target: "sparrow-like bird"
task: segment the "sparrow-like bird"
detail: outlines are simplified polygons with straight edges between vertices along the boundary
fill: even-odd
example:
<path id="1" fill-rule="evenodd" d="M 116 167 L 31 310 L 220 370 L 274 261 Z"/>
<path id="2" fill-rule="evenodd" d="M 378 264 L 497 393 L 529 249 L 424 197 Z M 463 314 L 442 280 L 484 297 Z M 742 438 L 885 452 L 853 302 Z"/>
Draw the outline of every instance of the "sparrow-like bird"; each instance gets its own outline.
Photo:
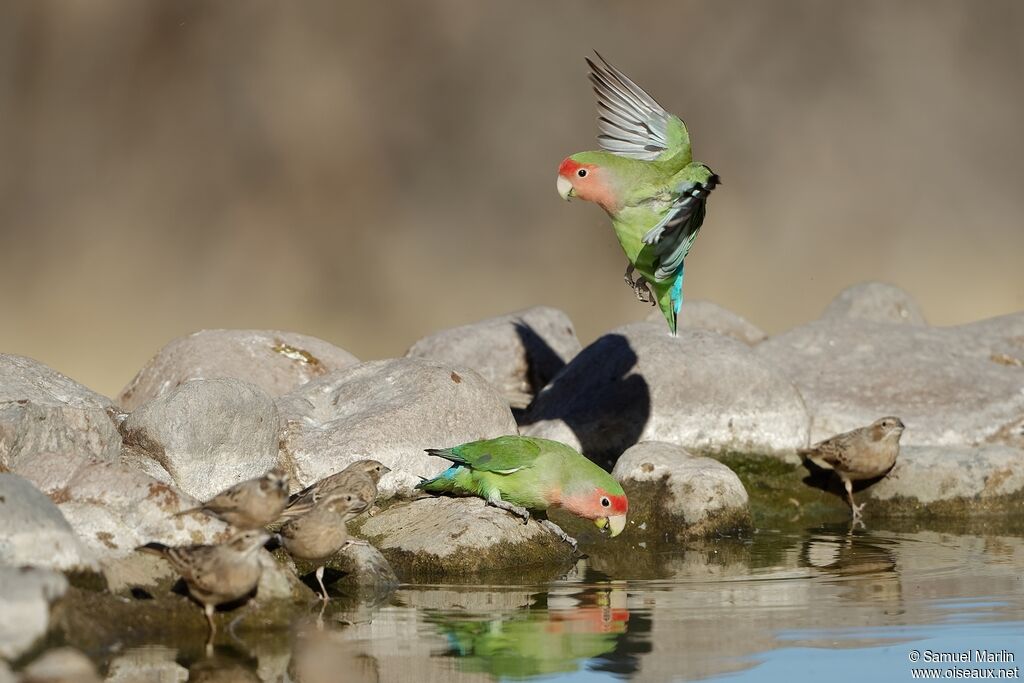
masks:
<path id="1" fill-rule="evenodd" d="M 275 467 L 261 477 L 241 482 L 218 494 L 208 501 L 199 506 L 178 512 L 175 517 L 196 512 L 202 512 L 216 517 L 241 530 L 259 529 L 276 520 L 288 503 L 289 477 L 283 468 Z"/>
<path id="2" fill-rule="evenodd" d="M 899 452 L 899 441 L 905 427 L 899 417 L 889 416 L 880 419 L 868 426 L 859 428 L 831 437 L 805 449 L 799 449 L 798 454 L 822 468 L 834 470 L 843 482 L 849 501 L 854 520 L 859 521 L 865 504 L 855 505 L 851 482 L 878 478 L 887 474 L 893 467 Z"/>
<path id="3" fill-rule="evenodd" d="M 271 537 L 265 530 L 249 530 L 238 533 L 221 545 L 199 545 L 171 547 L 158 543 L 150 543 L 137 549 L 162 555 L 184 579 L 193 598 L 202 605 L 210 628 L 210 641 L 216 631 L 213 615 L 216 606 L 242 598 L 252 592 L 256 588 L 262 573 L 262 566 L 259 561 L 258 552 Z"/>
<path id="4" fill-rule="evenodd" d="M 377 486 L 382 476 L 392 470 L 376 460 L 365 459 L 354 462 L 344 469 L 317 482 L 290 497 L 286 509 L 278 516 L 283 520 L 292 519 L 307 513 L 316 506 L 319 501 L 336 492 L 351 493 L 356 495 L 366 503 L 364 510 L 373 506 L 378 494 Z"/>
<path id="5" fill-rule="evenodd" d="M 323 583 L 324 563 L 349 543 L 346 523 L 369 507 L 367 502 L 359 492 L 334 491 L 323 496 L 303 514 L 288 520 L 280 529 L 279 536 L 284 547 L 293 557 L 318 564 L 315 574 L 321 590 L 321 599 L 325 602 L 330 598 Z"/>
<path id="6" fill-rule="evenodd" d="M 599 150 L 573 154 L 562 161 L 558 171 L 557 190 L 565 200 L 575 197 L 598 204 L 611 218 L 615 234 L 628 260 L 625 278 L 640 300 L 658 304 L 674 337 L 683 298 L 684 261 L 703 223 L 708 196 L 719 183 L 719 177 L 704 163 L 693 161 L 688 130 L 680 119 L 669 113 L 646 92 L 598 54 L 600 65 L 587 58 L 591 79 L 598 101 Z M 632 277 L 634 271 L 640 273 L 635 282 Z"/>

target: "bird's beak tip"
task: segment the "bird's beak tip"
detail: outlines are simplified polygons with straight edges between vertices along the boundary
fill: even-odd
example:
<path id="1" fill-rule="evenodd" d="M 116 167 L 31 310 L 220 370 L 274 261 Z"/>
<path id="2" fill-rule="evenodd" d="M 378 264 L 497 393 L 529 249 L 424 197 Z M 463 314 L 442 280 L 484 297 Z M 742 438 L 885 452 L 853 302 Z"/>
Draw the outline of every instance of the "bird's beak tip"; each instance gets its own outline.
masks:
<path id="1" fill-rule="evenodd" d="M 611 537 L 619 535 L 624 529 L 626 522 L 626 515 L 613 515 L 608 517 L 602 517 L 594 521 L 597 527 L 603 530 L 607 527 Z"/>
<path id="2" fill-rule="evenodd" d="M 573 195 L 573 186 L 571 182 L 563 176 L 559 175 L 556 181 L 556 188 L 559 194 L 564 200 L 569 201 Z"/>

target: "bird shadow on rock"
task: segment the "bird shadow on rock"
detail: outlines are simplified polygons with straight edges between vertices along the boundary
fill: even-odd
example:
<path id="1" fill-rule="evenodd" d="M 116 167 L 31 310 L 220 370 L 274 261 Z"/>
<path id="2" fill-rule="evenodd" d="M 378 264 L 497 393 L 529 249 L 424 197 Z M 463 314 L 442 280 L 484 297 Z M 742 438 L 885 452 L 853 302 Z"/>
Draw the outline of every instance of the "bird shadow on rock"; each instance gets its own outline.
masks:
<path id="1" fill-rule="evenodd" d="M 566 365 L 564 360 L 532 326 L 522 321 L 516 321 L 513 326 L 525 352 L 526 364 L 525 375 L 528 383 L 531 396 L 535 397 Z M 527 414 L 528 408 L 519 408 L 513 407 L 513 414 L 518 423 Z"/>
<path id="2" fill-rule="evenodd" d="M 652 412 L 650 387 L 642 374 L 634 372 L 639 358 L 626 336 L 619 334 L 606 334 L 584 349 L 558 374 L 536 399 L 532 408 L 521 424 L 560 420 L 575 434 L 581 446 L 582 453 L 601 466 L 611 469 L 621 454 L 640 440 Z"/>
<path id="3" fill-rule="evenodd" d="M 802 464 L 809 473 L 801 480 L 804 484 L 839 496 L 846 504 L 846 492 L 841 479 L 833 470 L 819 466 L 809 459 L 804 458 Z M 887 471 L 886 473 L 870 479 L 852 481 L 854 494 L 868 488 L 888 475 Z"/>

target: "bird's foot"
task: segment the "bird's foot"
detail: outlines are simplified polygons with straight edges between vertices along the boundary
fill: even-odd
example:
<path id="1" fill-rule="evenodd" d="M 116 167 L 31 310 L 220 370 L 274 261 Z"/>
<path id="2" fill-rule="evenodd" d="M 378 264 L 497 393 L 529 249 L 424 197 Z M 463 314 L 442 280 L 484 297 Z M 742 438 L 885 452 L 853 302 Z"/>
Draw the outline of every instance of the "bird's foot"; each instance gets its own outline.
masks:
<path id="1" fill-rule="evenodd" d="M 488 498 L 487 503 L 492 506 L 509 512 L 517 516 L 522 518 L 524 525 L 528 523 L 530 519 L 530 512 L 523 507 L 517 506 L 500 499 L 494 499 Z"/>
<path id="2" fill-rule="evenodd" d="M 578 542 L 574 538 L 570 536 L 555 523 L 547 519 L 543 519 L 538 522 L 561 540 L 570 545 L 574 552 L 578 550 Z"/>
<path id="3" fill-rule="evenodd" d="M 862 503 L 859 505 L 855 505 L 851 504 L 852 518 L 854 522 L 860 522 L 862 519 L 862 512 L 866 504 L 867 503 Z"/>

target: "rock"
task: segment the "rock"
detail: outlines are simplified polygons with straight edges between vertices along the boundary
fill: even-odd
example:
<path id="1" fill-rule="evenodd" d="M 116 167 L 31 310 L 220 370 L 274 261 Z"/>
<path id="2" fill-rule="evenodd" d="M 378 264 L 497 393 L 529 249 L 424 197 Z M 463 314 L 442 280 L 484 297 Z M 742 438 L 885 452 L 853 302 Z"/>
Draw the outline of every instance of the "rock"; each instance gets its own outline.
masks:
<path id="1" fill-rule="evenodd" d="M 398 585 L 398 579 L 394 571 L 381 552 L 371 545 L 350 545 L 328 560 L 324 565 L 327 571 L 324 576 L 324 582 L 330 589 L 338 589 L 349 595 L 359 595 L 365 593 L 387 593 L 394 590 Z M 292 567 L 298 576 L 309 577 L 320 564 L 291 557 L 283 548 L 279 548 L 273 553 L 278 562 Z M 306 584 L 319 591 L 314 580 Z"/>
<path id="2" fill-rule="evenodd" d="M 25 668 L 22 679 L 23 683 L 100 683 L 100 679 L 92 662 L 82 653 L 72 648 L 62 647 L 48 651 Z"/>
<path id="3" fill-rule="evenodd" d="M 57 453 L 91 455 L 110 460 L 117 459 L 122 441 L 107 411 L 113 407 L 111 401 L 37 361 L 21 356 L 0 354 L 0 471 L 13 468 L 18 462 L 29 459 L 40 453 Z"/>
<path id="4" fill-rule="evenodd" d="M 489 506 L 480 498 L 427 497 L 408 502 L 398 503 L 371 517 L 351 523 L 353 530 L 376 546 L 403 578 L 415 577 L 468 574 L 492 570 L 508 570 L 541 565 L 567 565 L 572 563 L 572 549 L 533 519 L 527 525 L 508 512 Z"/>
<path id="5" fill-rule="evenodd" d="M 893 469 L 887 476 L 858 495 L 866 495 L 873 500 L 900 502 L 905 506 L 910 503 L 925 505 L 941 502 L 957 501 L 969 503 L 969 511 L 980 514 L 998 497 L 1015 496 L 1024 500 L 1024 449 L 998 445 L 988 445 L 976 448 L 964 447 L 903 447 Z"/>
<path id="6" fill-rule="evenodd" d="M 83 544 L 55 504 L 29 481 L 17 475 L 0 473 L 0 564 L 42 567 L 61 570 L 70 569 L 96 569 L 93 554 Z"/>
<path id="7" fill-rule="evenodd" d="M 10 669 L 4 661 L 0 659 L 0 683 L 16 683 L 16 679 Z"/>
<path id="8" fill-rule="evenodd" d="M 172 545 L 213 542 L 227 536 L 227 526 L 222 522 L 206 515 L 187 515 L 173 518 L 173 513 L 194 505 L 197 501 L 139 471 L 121 465 L 92 458 L 68 458 L 56 455 L 45 455 L 34 459 L 29 467 L 27 463 L 15 470 L 53 499 L 82 542 L 99 555 L 103 563 L 132 552 L 135 547 L 154 541 Z"/>
<path id="9" fill-rule="evenodd" d="M 855 320 L 831 319 L 816 321 L 767 340 L 754 349 L 756 354 L 785 373 L 800 391 L 812 415 L 811 443 L 869 423 L 884 415 L 898 415 L 908 427 L 901 440 L 902 445 L 972 445 L 992 441 L 1024 446 L 1024 368 L 995 362 L 978 350 L 982 342 L 976 329 L 966 328 L 939 328 Z"/>
<path id="10" fill-rule="evenodd" d="M 558 440 L 577 448 L 596 462 L 610 467 L 622 452 L 640 440 L 666 441 L 694 449 L 709 451 L 737 450 L 769 453 L 789 451 L 805 444 L 810 422 L 803 401 L 788 379 L 741 341 L 704 330 L 684 329 L 673 339 L 660 324 L 636 323 L 613 330 L 586 348 L 537 396 L 526 421 L 525 434 Z"/>
<path id="11" fill-rule="evenodd" d="M 13 660 L 29 650 L 37 640 L 48 631 L 50 619 L 50 605 L 61 597 L 68 589 L 68 582 L 62 574 L 46 569 L 0 566 L 0 658 Z"/>
<path id="12" fill-rule="evenodd" d="M 630 502 L 629 535 L 648 535 L 671 540 L 712 535 L 750 526 L 749 501 L 748 494 L 736 474 L 725 465 L 711 458 L 695 456 L 679 446 L 670 443 L 646 441 L 629 448 L 618 460 L 612 474 L 623 485 Z"/>
<path id="13" fill-rule="evenodd" d="M 946 329 L 952 333 L 959 333 L 964 339 L 964 352 L 970 355 L 985 359 L 1000 365 L 1019 368 L 1024 367 L 1024 311 L 1016 313 L 1000 316 Z"/>
<path id="14" fill-rule="evenodd" d="M 189 670 L 176 662 L 177 649 L 156 645 L 128 649 L 111 660 L 105 683 L 135 683 L 141 681 L 150 681 L 162 683 L 183 683 L 189 680 Z"/>
<path id="15" fill-rule="evenodd" d="M 737 339 L 749 345 L 756 345 L 768 337 L 766 333 L 743 317 L 709 301 L 687 301 L 683 303 L 678 322 L 679 329 L 704 329 Z M 645 320 L 650 322 L 664 325 L 664 318 L 659 309 L 654 308 Z"/>
<path id="16" fill-rule="evenodd" d="M 359 362 L 355 356 L 321 339 L 300 334 L 270 330 L 203 330 L 170 342 L 158 352 L 121 392 L 117 400 L 125 409 L 132 410 L 171 391 L 189 380 L 227 378 L 238 379 L 254 384 L 273 397 L 284 395 L 312 379 Z"/>
<path id="17" fill-rule="evenodd" d="M 909 293 L 895 286 L 878 282 L 866 282 L 846 288 L 827 306 L 821 317 L 825 319 L 840 320 L 847 319 L 906 324 L 922 326 L 927 324 L 923 314 L 917 303 Z"/>
<path id="18" fill-rule="evenodd" d="M 379 490 L 384 498 L 399 490 L 408 491 L 424 477 L 432 477 L 447 467 L 447 461 L 424 454 L 425 448 L 450 446 L 470 441 L 518 433 L 507 402 L 485 379 L 473 370 L 427 359 L 407 358 L 368 362 L 332 373 L 309 383 L 277 401 L 282 422 L 281 451 L 292 467 L 299 486 L 305 487 L 363 458 L 375 458 L 395 471 L 381 479 Z"/>
<path id="19" fill-rule="evenodd" d="M 255 385 L 234 378 L 189 381 L 137 409 L 127 417 L 121 426 L 125 444 L 146 452 L 170 474 L 178 488 L 196 498 L 204 500 L 241 481 L 260 476 L 278 463 L 278 415 L 273 399 Z"/>
<path id="20" fill-rule="evenodd" d="M 428 358 L 454 365 L 469 367 L 477 371 L 503 394 L 513 408 L 525 408 L 537 393 L 581 348 L 570 320 L 564 312 L 550 307 L 540 306 L 521 311 L 442 331 L 419 340 L 407 352 L 407 357 Z"/>

